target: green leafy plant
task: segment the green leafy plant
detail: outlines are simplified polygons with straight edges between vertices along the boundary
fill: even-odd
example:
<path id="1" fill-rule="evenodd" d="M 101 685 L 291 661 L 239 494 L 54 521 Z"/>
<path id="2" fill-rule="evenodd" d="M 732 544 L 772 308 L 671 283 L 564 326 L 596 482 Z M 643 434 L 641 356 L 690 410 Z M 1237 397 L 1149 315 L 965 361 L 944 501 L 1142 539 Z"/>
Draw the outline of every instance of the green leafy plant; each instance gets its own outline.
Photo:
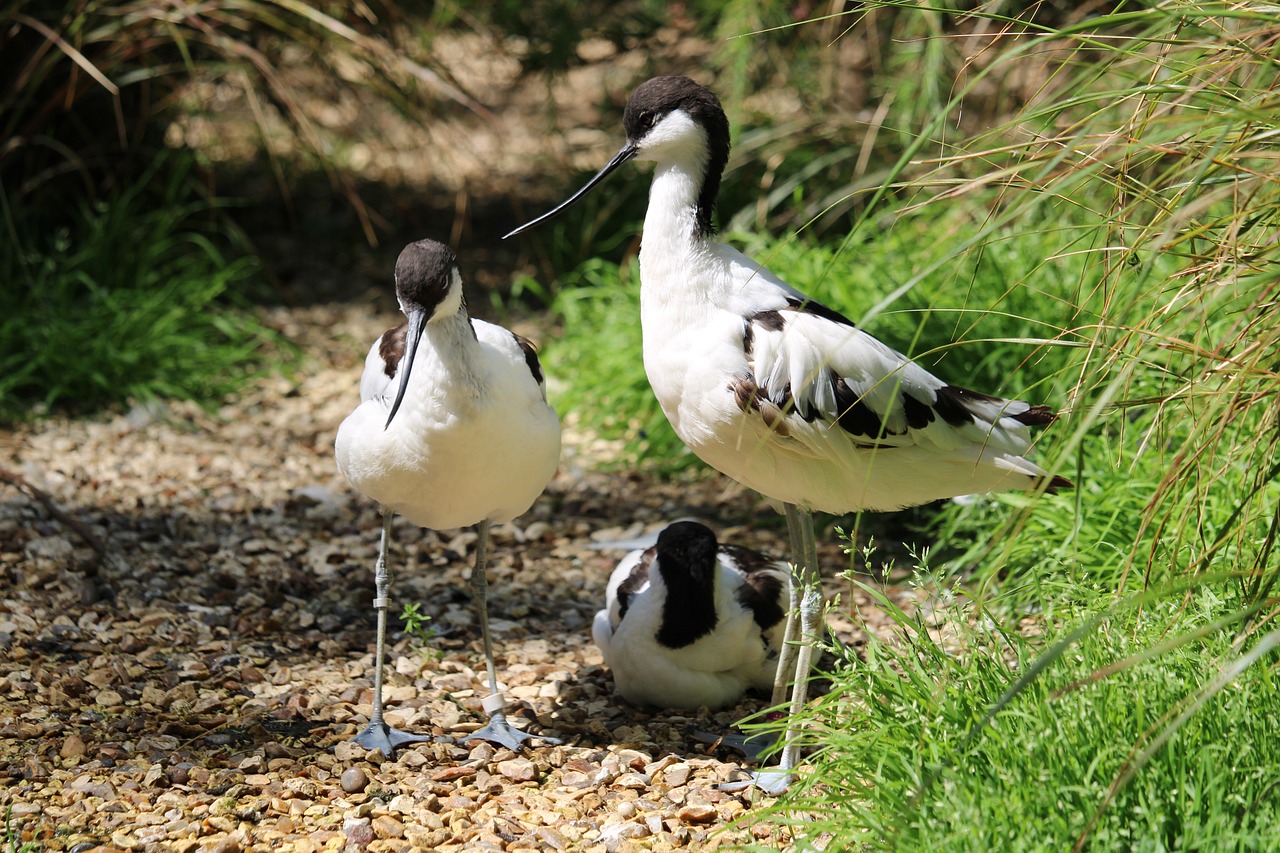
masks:
<path id="1" fill-rule="evenodd" d="M 432 617 L 428 614 L 422 612 L 420 603 L 414 602 L 406 602 L 403 606 L 400 618 L 404 624 L 404 632 L 412 638 L 413 645 L 421 652 L 425 653 L 429 658 L 438 658 L 442 652 L 432 645 L 434 641 L 439 635 L 438 630 L 430 624 Z"/>
<path id="2" fill-rule="evenodd" d="M 8 284 L 0 293 L 0 418 L 19 419 L 49 408 L 83 412 L 108 404 L 157 398 L 189 398 L 213 404 L 269 365 L 288 366 L 296 352 L 246 306 L 243 294 L 258 271 L 256 263 L 231 232 L 210 229 L 211 203 L 200 196 L 187 168 L 165 161 L 135 185 L 94 203 L 82 201 L 67 225 L 46 234 L 3 206 L 3 227 L 12 250 L 0 255 L 0 274 Z"/>

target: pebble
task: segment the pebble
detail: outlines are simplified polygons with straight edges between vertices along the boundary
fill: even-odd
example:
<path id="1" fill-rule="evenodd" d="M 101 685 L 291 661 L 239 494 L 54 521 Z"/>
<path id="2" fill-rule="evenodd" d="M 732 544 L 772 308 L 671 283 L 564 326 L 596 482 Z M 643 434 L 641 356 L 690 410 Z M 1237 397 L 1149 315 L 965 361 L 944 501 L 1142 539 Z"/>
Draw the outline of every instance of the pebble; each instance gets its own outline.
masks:
<path id="1" fill-rule="evenodd" d="M 349 846 L 360 848 L 367 847 L 374 839 L 374 833 L 368 818 L 345 818 L 343 824 L 343 833 Z"/>
<path id="2" fill-rule="evenodd" d="M 344 771 L 340 778 L 340 783 L 343 790 L 347 793 L 358 793 L 363 791 L 368 784 L 369 780 L 365 771 L 358 767 L 351 767 Z"/>
<path id="3" fill-rule="evenodd" d="M 674 788 L 684 786 L 688 782 L 692 769 L 690 765 L 685 763 L 678 763 L 667 767 L 663 772 L 663 781 L 670 787 Z"/>
<path id="4" fill-rule="evenodd" d="M 123 699 L 120 693 L 114 690 L 106 689 L 98 692 L 95 698 L 96 704 L 107 708 L 117 707 L 123 705 Z"/>
<path id="5" fill-rule="evenodd" d="M 718 815 L 714 807 L 706 804 L 689 804 L 678 810 L 677 815 L 678 819 L 684 823 L 699 824 L 709 823 L 717 819 Z"/>
<path id="6" fill-rule="evenodd" d="M 431 773 L 430 777 L 432 781 L 442 782 L 453 781 L 468 776 L 474 775 L 478 772 L 476 767 L 461 765 L 455 765 L 437 769 Z"/>
<path id="7" fill-rule="evenodd" d="M 383 815 L 372 819 L 371 828 L 375 836 L 380 839 L 395 839 L 402 838 L 404 834 L 404 824 L 395 818 L 388 815 Z"/>
<path id="8" fill-rule="evenodd" d="M 537 780 L 537 768 L 532 762 L 524 758 L 517 758 L 497 763 L 497 770 L 499 774 L 509 780 L 516 782 L 525 782 Z"/>
<path id="9" fill-rule="evenodd" d="M 77 758 L 83 755 L 86 750 L 86 746 L 83 740 L 79 735 L 71 734 L 64 740 L 59 752 L 59 755 L 63 758 Z"/>

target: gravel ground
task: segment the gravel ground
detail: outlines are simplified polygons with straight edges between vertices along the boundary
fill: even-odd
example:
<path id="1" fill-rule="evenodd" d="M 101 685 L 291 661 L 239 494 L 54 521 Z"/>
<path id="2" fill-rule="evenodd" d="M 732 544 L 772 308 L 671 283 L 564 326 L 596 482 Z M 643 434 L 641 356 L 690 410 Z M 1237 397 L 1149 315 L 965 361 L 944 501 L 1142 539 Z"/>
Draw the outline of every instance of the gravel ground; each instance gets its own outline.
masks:
<path id="1" fill-rule="evenodd" d="M 428 532 L 397 523 L 392 605 L 417 601 L 441 634 L 428 642 L 394 635 L 388 690 L 391 722 L 442 737 L 385 761 L 348 741 L 370 712 L 373 654 L 372 570 L 380 522 L 375 508 L 343 482 L 332 460 L 332 436 L 355 401 L 364 348 L 392 319 L 341 305 L 276 313 L 274 320 L 305 348 L 307 368 L 292 379 L 272 377 L 212 415 L 183 403 L 90 420 L 50 420 L 0 436 L 10 482 L 0 489 L 0 804 L 11 810 L 11 837 L 55 850 L 371 850 L 707 850 L 728 842 L 789 846 L 775 826 L 750 820 L 752 797 L 722 793 L 714 785 L 745 773 L 735 755 L 696 742 L 694 729 L 724 730 L 763 704 L 758 697 L 716 714 L 644 713 L 616 698 L 588 629 L 618 553 L 598 548 L 686 514 L 701 517 L 726 536 L 782 553 L 782 526 L 758 498 L 717 476 L 679 484 L 591 468 L 602 444 L 568 430 L 562 467 L 546 493 L 522 519 L 494 529 L 491 606 L 499 666 L 515 723 L 565 740 L 562 746 L 537 745 L 519 755 L 486 744 L 459 747 L 446 737 L 480 727 L 483 665 L 466 583 L 474 535 L 467 531 Z M 854 599 L 870 626 L 882 625 L 880 614 Z M 846 559 L 829 543 L 823 561 L 833 568 Z M 838 633 L 856 642 L 851 621 L 837 619 Z"/>

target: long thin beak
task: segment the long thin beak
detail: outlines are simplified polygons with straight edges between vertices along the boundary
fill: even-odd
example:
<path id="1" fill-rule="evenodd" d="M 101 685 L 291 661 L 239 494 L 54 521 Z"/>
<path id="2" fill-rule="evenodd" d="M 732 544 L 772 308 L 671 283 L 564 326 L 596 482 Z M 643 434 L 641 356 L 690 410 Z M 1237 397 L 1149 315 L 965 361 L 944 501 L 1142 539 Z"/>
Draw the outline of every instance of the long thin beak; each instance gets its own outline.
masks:
<path id="1" fill-rule="evenodd" d="M 568 199 L 550 211 L 523 225 L 516 228 L 505 235 L 503 239 L 519 234 L 559 214 L 578 201 L 619 167 L 637 155 L 638 149 L 634 143 L 628 142 L 614 156 L 589 182 Z"/>
<path id="2" fill-rule="evenodd" d="M 408 323 L 406 342 L 406 356 L 402 359 L 400 379 L 397 394 L 383 430 L 389 427 L 399 408 L 407 388 L 410 374 L 422 333 L 428 318 L 427 312 L 418 306 L 407 311 Z"/>

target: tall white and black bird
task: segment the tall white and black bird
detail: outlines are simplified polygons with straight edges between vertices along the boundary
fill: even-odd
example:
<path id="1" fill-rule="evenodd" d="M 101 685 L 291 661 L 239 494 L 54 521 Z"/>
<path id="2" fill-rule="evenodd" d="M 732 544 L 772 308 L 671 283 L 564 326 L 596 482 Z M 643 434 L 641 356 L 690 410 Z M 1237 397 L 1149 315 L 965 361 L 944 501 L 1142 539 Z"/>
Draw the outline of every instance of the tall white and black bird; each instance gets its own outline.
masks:
<path id="1" fill-rule="evenodd" d="M 516 234 L 566 209 L 629 160 L 652 161 L 655 167 L 639 257 L 644 366 L 653 391 L 676 433 L 702 460 L 741 483 L 785 505 L 800 582 L 796 586 L 773 701 L 785 701 L 787 678 L 794 677 L 791 718 L 806 701 L 812 646 L 822 614 L 811 511 L 842 513 L 863 510 L 894 510 L 952 496 L 1008 489 L 1049 490 L 1072 485 L 1027 460 L 1030 428 L 1050 424 L 1056 415 L 1048 408 L 991 396 L 948 384 L 857 327 L 843 315 L 796 290 L 760 264 L 714 238 L 713 211 L 730 146 L 728 119 L 714 93 L 686 77 L 655 77 L 637 87 L 624 109 L 625 145 L 582 189 L 550 212 L 506 235 Z M 788 732 L 779 768 L 757 779 L 764 788 L 784 788 L 799 757 L 793 730 Z"/>
<path id="2" fill-rule="evenodd" d="M 474 525 L 479 533 L 471 581 L 481 629 L 490 694 L 483 702 L 489 725 L 468 737 L 490 740 L 515 749 L 530 736 L 507 723 L 496 677 L 488 619 L 486 566 L 490 523 L 509 521 L 526 511 L 542 492 L 558 466 L 560 443 L 559 419 L 547 403 L 541 366 L 531 343 L 504 328 L 468 317 L 455 255 L 441 243 L 423 239 L 404 248 L 395 267 L 396 296 L 408 321 L 384 333 L 370 349 L 360 383 L 361 403 L 340 425 L 335 446 L 338 468 L 355 488 L 378 503 L 384 516 L 381 543 L 375 571 L 377 631 L 374 707 L 368 726 L 354 739 L 363 746 L 382 750 L 389 758 L 398 745 L 429 739 L 392 728 L 383 719 L 382 688 L 389 577 L 385 562 L 395 513 L 420 526 L 439 530 Z"/>
<path id="3" fill-rule="evenodd" d="M 654 547 L 629 552 L 612 572 L 606 591 L 606 607 L 595 614 L 592 636 L 612 674 L 618 692 L 632 704 L 676 709 L 719 708 L 739 700 L 748 688 L 770 689 L 775 680 L 789 598 L 790 571 L 788 565 L 749 548 L 718 542 L 713 531 L 695 521 L 676 521 L 662 530 Z"/>

